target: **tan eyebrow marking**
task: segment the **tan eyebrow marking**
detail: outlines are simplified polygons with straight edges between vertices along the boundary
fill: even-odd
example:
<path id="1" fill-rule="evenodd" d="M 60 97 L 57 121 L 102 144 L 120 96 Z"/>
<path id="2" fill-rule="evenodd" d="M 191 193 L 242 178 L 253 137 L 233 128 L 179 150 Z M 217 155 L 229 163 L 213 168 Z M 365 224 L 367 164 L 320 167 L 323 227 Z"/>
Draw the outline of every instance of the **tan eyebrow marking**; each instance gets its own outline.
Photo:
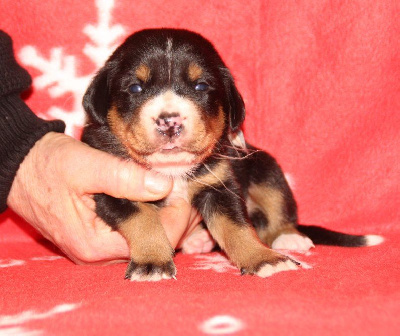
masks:
<path id="1" fill-rule="evenodd" d="M 188 69 L 188 73 L 190 80 L 195 81 L 199 79 L 202 75 L 203 73 L 203 69 L 197 64 L 192 62 L 191 64 L 190 62 Z"/>
<path id="2" fill-rule="evenodd" d="M 146 82 L 149 80 L 150 76 L 150 69 L 147 65 L 143 64 L 142 64 L 136 69 L 135 73 L 138 79 L 144 82 Z"/>

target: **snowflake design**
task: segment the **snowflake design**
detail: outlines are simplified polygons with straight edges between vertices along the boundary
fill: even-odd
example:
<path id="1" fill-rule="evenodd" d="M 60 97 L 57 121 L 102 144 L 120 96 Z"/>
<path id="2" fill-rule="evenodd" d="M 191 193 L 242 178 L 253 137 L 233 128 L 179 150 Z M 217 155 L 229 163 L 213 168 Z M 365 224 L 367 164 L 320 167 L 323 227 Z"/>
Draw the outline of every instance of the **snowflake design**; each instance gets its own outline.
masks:
<path id="1" fill-rule="evenodd" d="M 299 263 L 302 269 L 311 269 L 314 267 L 309 264 L 299 259 L 298 256 L 294 256 L 293 253 L 295 254 L 307 256 L 311 256 L 312 254 L 312 252 L 308 251 L 304 251 L 282 250 L 278 250 L 279 252 L 295 261 Z"/>
<path id="2" fill-rule="evenodd" d="M 203 322 L 199 327 L 199 328 L 203 333 L 211 335 L 218 335 L 235 334 L 245 328 L 243 321 L 229 315 L 217 315 Z"/>
<path id="3" fill-rule="evenodd" d="M 51 107 L 46 113 L 38 113 L 43 118 L 49 117 L 64 120 L 66 123 L 66 134 L 72 135 L 84 125 L 85 114 L 81 105 L 82 97 L 94 74 L 94 72 L 84 76 L 77 76 L 77 57 L 65 54 L 63 48 L 52 48 L 48 59 L 42 56 L 38 50 L 32 46 L 25 46 L 19 53 L 20 58 L 23 63 L 40 71 L 42 74 L 34 79 L 34 83 L 35 87 L 41 90 L 47 90 L 51 98 L 61 97 L 66 94 L 70 94 L 73 99 L 73 105 L 72 110 L 68 111 L 60 107 L 56 106 Z M 105 62 L 108 57 L 116 47 L 120 38 L 125 32 L 124 28 L 120 25 L 111 25 L 112 11 L 114 4 L 114 0 L 96 0 L 95 4 L 98 11 L 98 23 L 95 25 L 88 24 L 83 29 L 83 33 L 89 37 L 92 43 L 88 43 L 83 47 L 83 52 L 98 68 Z"/>
<path id="4" fill-rule="evenodd" d="M 54 261 L 58 260 L 65 259 L 64 257 L 60 256 L 41 256 L 39 257 L 34 257 L 30 259 L 33 261 Z"/>
<path id="5" fill-rule="evenodd" d="M 237 270 L 237 268 L 233 266 L 227 258 L 220 254 L 211 254 L 207 255 L 203 254 L 199 255 L 197 255 L 194 257 L 200 261 L 197 261 L 192 269 L 199 270 L 212 270 L 219 273 L 223 273 L 228 271 L 231 270 Z"/>
<path id="6" fill-rule="evenodd" d="M 80 307 L 80 304 L 61 304 L 52 308 L 52 309 L 42 313 L 31 310 L 25 311 L 15 315 L 0 315 L 0 335 L 30 336 L 35 335 L 39 335 L 43 334 L 42 330 L 29 330 L 23 327 L 22 325 L 30 322 L 39 320 L 43 320 L 54 317 L 56 315 L 70 312 Z"/>
<path id="7" fill-rule="evenodd" d="M 217 253 L 211 254 L 205 254 L 195 255 L 194 257 L 200 261 L 197 261 L 192 269 L 197 270 L 212 270 L 218 273 L 224 273 L 233 270 L 237 271 L 238 270 L 224 255 Z M 313 267 L 309 264 L 303 261 L 299 260 L 299 258 L 292 255 L 293 251 L 280 250 L 281 253 L 296 261 L 300 264 L 302 269 L 312 269 Z M 300 253 L 308 256 L 312 253 L 308 252 L 306 253 Z"/>
<path id="8" fill-rule="evenodd" d="M 22 266 L 26 264 L 25 260 L 5 259 L 0 259 L 0 268 L 5 268 L 17 266 Z M 54 261 L 58 260 L 65 259 L 65 258 L 61 256 L 54 255 L 52 256 L 47 256 L 33 257 L 28 260 L 35 261 Z"/>
<path id="9" fill-rule="evenodd" d="M 12 267 L 15 266 L 20 266 L 25 264 L 25 261 L 21 260 L 6 260 L 0 259 L 0 268 Z"/>

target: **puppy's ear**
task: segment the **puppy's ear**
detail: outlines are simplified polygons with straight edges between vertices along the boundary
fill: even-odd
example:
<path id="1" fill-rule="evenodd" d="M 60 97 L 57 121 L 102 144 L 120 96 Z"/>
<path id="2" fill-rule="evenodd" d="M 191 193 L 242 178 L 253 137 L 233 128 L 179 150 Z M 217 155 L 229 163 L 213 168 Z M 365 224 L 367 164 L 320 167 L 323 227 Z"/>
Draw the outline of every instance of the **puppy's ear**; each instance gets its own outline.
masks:
<path id="1" fill-rule="evenodd" d="M 241 95 L 236 87 L 234 80 L 229 70 L 226 68 L 223 69 L 224 77 L 224 83 L 226 94 L 227 106 L 226 106 L 228 113 L 230 127 L 232 131 L 236 131 L 240 127 L 243 122 L 245 118 L 245 107 L 244 102 Z"/>
<path id="2" fill-rule="evenodd" d="M 83 98 L 83 106 L 85 110 L 91 121 L 101 124 L 105 123 L 107 119 L 107 114 L 109 107 L 109 98 L 108 75 L 108 69 L 104 66 L 97 74 L 92 81 L 85 94 Z"/>

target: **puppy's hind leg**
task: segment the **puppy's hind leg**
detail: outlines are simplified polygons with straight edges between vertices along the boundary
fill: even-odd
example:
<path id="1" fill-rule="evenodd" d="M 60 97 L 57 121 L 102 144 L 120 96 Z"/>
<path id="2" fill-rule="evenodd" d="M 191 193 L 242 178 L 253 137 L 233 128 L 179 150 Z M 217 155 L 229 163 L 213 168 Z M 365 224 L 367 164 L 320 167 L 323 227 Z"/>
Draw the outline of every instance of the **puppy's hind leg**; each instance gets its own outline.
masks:
<path id="1" fill-rule="evenodd" d="M 295 216 L 290 216 L 287 212 L 287 207 L 280 191 L 275 189 L 259 186 L 253 186 L 249 188 L 249 199 L 247 202 L 250 214 L 250 219 L 261 241 L 275 249 L 306 251 L 314 246 L 311 240 L 296 229 Z"/>
<path id="2" fill-rule="evenodd" d="M 290 258 L 268 248 L 260 242 L 253 227 L 248 222 L 244 207 L 239 198 L 232 198 L 232 194 L 226 188 L 232 191 L 236 189 L 232 182 L 225 182 L 224 186 L 210 188 L 206 188 L 195 197 L 194 204 L 201 213 L 210 232 L 219 245 L 226 253 L 232 262 L 241 270 L 242 274 L 252 274 L 262 277 L 267 277 L 278 272 L 298 269 L 298 264 Z"/>
<path id="3" fill-rule="evenodd" d="M 273 157 L 267 153 L 262 151 L 258 151 L 247 159 L 247 170 L 248 178 L 246 203 L 251 221 L 261 241 L 274 249 L 299 250 L 308 250 L 314 246 L 311 240 L 296 229 L 297 225 L 297 206 L 293 195 L 281 169 Z"/>

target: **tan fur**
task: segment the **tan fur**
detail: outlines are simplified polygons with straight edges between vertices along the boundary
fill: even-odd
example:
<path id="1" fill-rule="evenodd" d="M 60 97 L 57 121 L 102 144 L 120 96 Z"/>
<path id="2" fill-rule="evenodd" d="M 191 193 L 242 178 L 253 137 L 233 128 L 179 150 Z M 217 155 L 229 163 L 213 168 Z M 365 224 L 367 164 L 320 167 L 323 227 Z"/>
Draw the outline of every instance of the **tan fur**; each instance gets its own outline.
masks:
<path id="1" fill-rule="evenodd" d="M 134 122 L 126 123 L 121 116 L 116 107 L 112 106 L 108 112 L 107 119 L 110 126 L 110 129 L 124 146 L 131 157 L 137 162 L 150 168 L 149 164 L 144 157 L 151 154 L 156 150 L 159 143 L 156 141 L 149 141 L 145 127 L 138 119 Z M 225 126 L 224 113 L 221 106 L 218 114 L 215 118 L 208 118 L 204 121 L 200 113 L 193 122 L 196 126 L 189 139 L 186 140 L 184 146 L 186 150 L 192 153 L 196 153 L 197 157 L 196 161 L 200 162 L 210 155 L 214 147 L 216 142 L 221 136 Z"/>
<path id="2" fill-rule="evenodd" d="M 210 155 L 217 141 L 222 135 L 225 126 L 224 111 L 220 106 L 218 114 L 215 118 L 207 118 L 207 120 L 203 120 L 200 116 L 196 122 L 196 128 L 194 131 L 192 139 L 194 139 L 190 142 L 189 147 L 194 151 L 198 151 L 203 153 L 198 159 L 202 161 Z"/>
<path id="3" fill-rule="evenodd" d="M 135 73 L 137 78 L 143 82 L 147 82 L 149 80 L 150 76 L 150 69 L 147 65 L 143 64 L 142 64 L 136 69 Z"/>
<path id="4" fill-rule="evenodd" d="M 123 120 L 118 111 L 114 106 L 108 112 L 107 119 L 110 126 L 110 129 L 112 132 L 119 140 L 124 146 L 128 152 L 129 155 L 137 162 L 147 166 L 147 162 L 144 160 L 143 155 L 152 151 L 155 148 L 150 147 L 146 139 L 146 134 L 145 130 L 138 125 L 134 123 L 132 125 L 128 124 Z"/>
<path id="5" fill-rule="evenodd" d="M 218 114 L 216 118 L 210 118 L 207 123 L 206 121 L 206 126 L 208 129 L 209 133 L 213 136 L 214 140 L 220 139 L 221 136 L 223 132 L 225 125 L 224 111 L 222 106 L 219 106 L 218 110 Z"/>
<path id="6" fill-rule="evenodd" d="M 217 165 L 213 167 L 212 171 L 205 175 L 204 176 L 196 177 L 196 179 L 189 182 L 189 198 L 192 199 L 194 195 L 198 194 L 201 190 L 210 186 L 212 187 L 218 185 L 219 185 L 228 179 L 229 175 L 229 164 L 227 161 L 221 160 Z"/>
<path id="7" fill-rule="evenodd" d="M 295 233 L 300 234 L 295 228 L 293 223 L 287 222 L 283 213 L 284 201 L 282 193 L 278 190 L 270 187 L 251 184 L 249 188 L 249 199 L 247 203 L 250 213 L 252 209 L 257 209 L 263 212 L 268 219 L 268 225 L 265 227 L 257 228 L 257 233 L 261 240 L 261 241 L 270 246 L 275 239 L 280 235 L 284 233 Z"/>
<path id="8" fill-rule="evenodd" d="M 193 81 L 200 79 L 203 73 L 203 69 L 197 64 L 192 62 L 192 63 L 189 64 L 188 71 L 188 75 L 190 80 Z"/>
<path id="9" fill-rule="evenodd" d="M 267 263 L 273 265 L 275 265 L 282 261 L 285 261 L 286 258 L 280 254 L 274 251 L 269 249 L 260 242 L 254 230 L 251 226 L 244 223 L 236 224 L 224 215 L 216 214 L 208 223 L 208 227 L 212 235 L 221 247 L 229 256 L 231 260 L 239 269 L 243 269 L 250 273 L 254 273 L 258 271 L 260 267 Z"/>
<path id="10" fill-rule="evenodd" d="M 140 211 L 118 226 L 118 232 L 127 240 L 130 251 L 130 257 L 137 263 L 143 264 L 150 263 L 157 265 L 161 265 L 171 260 L 173 252 L 173 250 L 169 243 L 168 239 L 159 219 L 158 209 L 153 205 L 145 203 L 138 203 Z"/>

